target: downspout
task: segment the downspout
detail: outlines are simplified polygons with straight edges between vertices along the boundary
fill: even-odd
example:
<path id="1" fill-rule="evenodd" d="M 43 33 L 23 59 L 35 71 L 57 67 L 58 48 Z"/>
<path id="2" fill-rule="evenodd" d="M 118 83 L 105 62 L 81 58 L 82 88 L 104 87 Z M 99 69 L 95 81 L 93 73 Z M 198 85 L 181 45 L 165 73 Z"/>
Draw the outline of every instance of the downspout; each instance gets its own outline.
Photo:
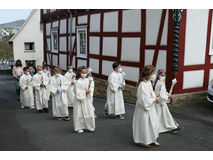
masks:
<path id="1" fill-rule="evenodd" d="M 43 61 L 47 61 L 46 52 L 45 54 L 46 48 L 45 50 L 46 45 L 45 47 L 45 42 L 46 38 L 45 40 L 45 34 L 44 29 L 45 31 L 45 26 L 42 18 L 43 14 L 43 9 L 40 9 L 40 30 L 42 26 L 43 38 Z"/>
<path id="2" fill-rule="evenodd" d="M 72 14 L 71 9 L 68 9 L 68 11 L 70 15 L 70 62 L 72 65 L 72 58 L 73 60 L 72 53 Z"/>
<path id="3" fill-rule="evenodd" d="M 173 9 L 172 12 L 173 12 L 174 28 L 173 43 L 173 54 L 172 65 L 172 69 L 173 73 L 177 73 L 178 71 L 178 64 L 179 48 L 179 39 L 180 25 L 180 21 L 182 17 L 182 14 L 184 10 L 182 9 Z"/>

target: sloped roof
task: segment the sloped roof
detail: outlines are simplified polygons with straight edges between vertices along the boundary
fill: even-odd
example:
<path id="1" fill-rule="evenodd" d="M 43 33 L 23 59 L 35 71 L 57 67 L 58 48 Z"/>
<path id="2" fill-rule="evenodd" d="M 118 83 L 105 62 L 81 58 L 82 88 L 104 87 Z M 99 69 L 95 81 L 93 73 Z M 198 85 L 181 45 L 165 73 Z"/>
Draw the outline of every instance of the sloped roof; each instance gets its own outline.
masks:
<path id="1" fill-rule="evenodd" d="M 33 9 L 30 14 L 27 18 L 24 23 L 18 31 L 9 41 L 10 42 L 12 42 L 14 39 L 21 31 L 28 22 L 34 13 L 35 13 L 36 9 Z"/>

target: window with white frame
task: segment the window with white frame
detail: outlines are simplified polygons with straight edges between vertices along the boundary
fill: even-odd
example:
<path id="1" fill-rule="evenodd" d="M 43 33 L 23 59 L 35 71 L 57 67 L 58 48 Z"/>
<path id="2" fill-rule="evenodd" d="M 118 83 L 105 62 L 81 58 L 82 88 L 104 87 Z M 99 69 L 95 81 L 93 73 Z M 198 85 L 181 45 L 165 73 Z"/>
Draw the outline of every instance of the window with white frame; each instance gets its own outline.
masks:
<path id="1" fill-rule="evenodd" d="M 77 29 L 77 56 L 83 58 L 87 58 L 87 28 L 85 27 L 80 27 L 78 28 Z"/>
<path id="2" fill-rule="evenodd" d="M 52 30 L 51 33 L 51 45 L 52 43 L 51 50 L 52 52 L 57 53 L 58 51 L 58 31 L 56 30 Z"/>
<path id="3" fill-rule="evenodd" d="M 210 42 L 209 51 L 209 55 L 211 55 L 212 57 L 213 53 L 213 13 L 212 15 L 212 19 L 211 30 L 211 34 L 210 39 L 211 37 Z"/>

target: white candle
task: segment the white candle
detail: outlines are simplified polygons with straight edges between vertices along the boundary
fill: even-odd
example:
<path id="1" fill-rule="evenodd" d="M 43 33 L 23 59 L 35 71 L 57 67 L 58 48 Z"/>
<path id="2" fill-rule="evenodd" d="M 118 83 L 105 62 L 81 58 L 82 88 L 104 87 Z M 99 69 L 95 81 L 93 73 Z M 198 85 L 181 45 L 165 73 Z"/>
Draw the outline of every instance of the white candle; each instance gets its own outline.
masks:
<path id="1" fill-rule="evenodd" d="M 175 85 L 177 82 L 176 78 L 175 77 L 172 81 L 172 83 L 169 93 L 169 95 L 172 95 L 173 90 Z"/>

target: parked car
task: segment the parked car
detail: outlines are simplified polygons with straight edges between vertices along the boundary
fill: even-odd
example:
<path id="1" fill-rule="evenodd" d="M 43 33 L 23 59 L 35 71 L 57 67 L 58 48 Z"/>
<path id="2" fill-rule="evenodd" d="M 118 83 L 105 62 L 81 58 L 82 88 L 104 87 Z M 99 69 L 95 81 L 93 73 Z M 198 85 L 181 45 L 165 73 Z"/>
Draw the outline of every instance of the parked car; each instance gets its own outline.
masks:
<path id="1" fill-rule="evenodd" d="M 213 102 L 213 81 L 212 79 L 208 87 L 208 92 L 207 99 L 209 102 Z"/>

